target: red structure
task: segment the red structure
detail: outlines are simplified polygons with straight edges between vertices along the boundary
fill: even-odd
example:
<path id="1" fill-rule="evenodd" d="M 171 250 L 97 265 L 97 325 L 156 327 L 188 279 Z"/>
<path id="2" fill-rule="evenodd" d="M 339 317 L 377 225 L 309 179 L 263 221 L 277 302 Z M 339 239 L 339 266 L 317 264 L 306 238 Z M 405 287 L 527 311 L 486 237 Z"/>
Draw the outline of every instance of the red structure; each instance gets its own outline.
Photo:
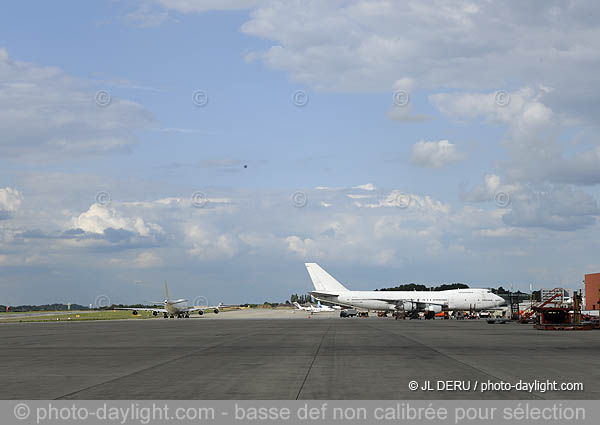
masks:
<path id="1" fill-rule="evenodd" d="M 600 273 L 596 273 L 592 274 L 585 274 L 585 291 L 586 303 L 585 310 L 600 310 Z"/>

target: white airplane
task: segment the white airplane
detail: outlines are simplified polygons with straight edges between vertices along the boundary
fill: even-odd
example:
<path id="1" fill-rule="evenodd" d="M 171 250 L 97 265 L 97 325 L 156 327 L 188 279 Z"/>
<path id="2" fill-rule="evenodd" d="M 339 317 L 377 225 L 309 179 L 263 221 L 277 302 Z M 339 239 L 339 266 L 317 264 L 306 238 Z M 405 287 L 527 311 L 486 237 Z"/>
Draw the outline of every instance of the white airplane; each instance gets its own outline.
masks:
<path id="1" fill-rule="evenodd" d="M 318 303 L 316 307 L 312 305 L 311 306 L 310 302 L 308 307 L 304 307 L 299 304 L 300 303 L 295 302 L 293 303 L 294 305 L 298 310 L 310 312 L 311 314 L 315 313 L 326 312 L 333 312 L 337 310 L 333 307 L 327 306 L 323 306 L 318 300 Z"/>
<path id="2" fill-rule="evenodd" d="M 316 263 L 304 263 L 315 288 L 310 294 L 316 299 L 341 305 L 380 311 L 405 312 L 415 315 L 423 311 L 430 317 L 443 311 L 459 311 L 470 310 L 477 311 L 497 308 L 505 304 L 505 300 L 487 289 L 456 289 L 441 291 L 353 291 L 348 289 L 330 275 Z"/>
<path id="3" fill-rule="evenodd" d="M 189 314 L 197 311 L 199 315 L 203 315 L 205 310 L 213 310 L 215 314 L 219 313 L 222 303 L 216 306 L 196 306 L 188 307 L 186 299 L 170 300 L 167 283 L 165 280 L 165 289 L 166 299 L 163 301 L 152 302 L 152 304 L 160 305 L 164 305 L 164 308 L 116 308 L 119 310 L 131 310 L 133 315 L 138 315 L 140 311 L 151 311 L 153 315 L 163 314 L 164 318 L 189 318 Z"/>

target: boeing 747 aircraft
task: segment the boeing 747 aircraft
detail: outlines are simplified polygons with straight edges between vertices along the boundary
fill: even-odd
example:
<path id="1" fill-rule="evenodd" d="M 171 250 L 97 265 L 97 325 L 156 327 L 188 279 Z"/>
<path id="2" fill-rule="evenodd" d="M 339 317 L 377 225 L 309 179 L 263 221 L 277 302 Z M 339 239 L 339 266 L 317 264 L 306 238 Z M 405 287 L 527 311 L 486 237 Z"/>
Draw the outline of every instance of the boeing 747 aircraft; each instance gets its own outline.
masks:
<path id="1" fill-rule="evenodd" d="M 443 311 L 459 311 L 470 310 L 477 311 L 497 308 L 505 304 L 505 300 L 486 289 L 457 289 L 441 291 L 353 291 L 348 289 L 330 275 L 316 263 L 304 263 L 316 290 L 309 293 L 316 299 L 341 305 L 380 311 L 403 312 L 414 314 L 424 312 L 430 316 Z"/>
<path id="2" fill-rule="evenodd" d="M 132 310 L 133 315 L 137 315 L 141 311 L 151 311 L 155 317 L 159 314 L 163 314 L 164 318 L 175 318 L 173 317 L 182 318 L 189 318 L 189 314 L 197 311 L 199 315 L 203 315 L 205 310 L 213 310 L 215 314 L 218 314 L 222 304 L 215 306 L 196 306 L 188 307 L 186 299 L 170 300 L 167 282 L 165 282 L 165 293 L 166 297 L 164 301 L 151 302 L 153 303 L 151 304 L 164 305 L 164 308 L 117 308 L 120 310 Z"/>

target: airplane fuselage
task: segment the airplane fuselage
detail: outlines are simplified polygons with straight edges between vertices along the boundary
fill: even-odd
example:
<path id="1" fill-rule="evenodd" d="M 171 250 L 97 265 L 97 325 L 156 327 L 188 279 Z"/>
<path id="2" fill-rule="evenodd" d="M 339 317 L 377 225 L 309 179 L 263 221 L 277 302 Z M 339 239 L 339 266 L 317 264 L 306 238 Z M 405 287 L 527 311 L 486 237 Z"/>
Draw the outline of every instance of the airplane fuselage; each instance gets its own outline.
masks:
<path id="1" fill-rule="evenodd" d="M 170 316 L 176 316 L 184 312 L 187 308 L 187 301 L 185 300 L 177 300 L 175 301 L 167 300 L 164 302 L 164 306 Z"/>
<path id="2" fill-rule="evenodd" d="M 443 306 L 445 310 L 483 310 L 495 308 L 500 306 L 505 302 L 502 298 L 485 289 L 455 289 L 442 291 L 345 291 L 333 296 L 326 296 L 319 294 L 318 299 L 349 306 L 373 310 L 392 311 L 402 310 L 409 311 L 424 310 L 441 311 Z M 401 304 L 396 301 L 402 299 Z"/>

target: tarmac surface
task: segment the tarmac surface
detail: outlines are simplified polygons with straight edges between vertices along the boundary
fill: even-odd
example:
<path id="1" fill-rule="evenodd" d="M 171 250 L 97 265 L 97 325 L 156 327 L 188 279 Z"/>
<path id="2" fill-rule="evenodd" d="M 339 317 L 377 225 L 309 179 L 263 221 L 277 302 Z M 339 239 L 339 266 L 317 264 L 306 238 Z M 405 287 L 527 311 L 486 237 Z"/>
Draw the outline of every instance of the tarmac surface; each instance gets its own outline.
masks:
<path id="1" fill-rule="evenodd" d="M 0 398 L 5 399 L 600 399 L 600 331 L 551 332 L 534 330 L 532 326 L 513 323 L 490 325 L 484 320 L 394 320 L 390 318 L 339 318 L 337 313 L 308 314 L 283 310 L 272 311 L 242 310 L 185 319 L 164 319 L 0 324 L 0 379 Z M 536 380 L 563 383 L 582 382 L 584 391 L 479 391 L 483 383 L 504 381 L 514 384 L 521 381 L 533 384 Z M 411 380 L 422 386 L 429 380 L 435 389 L 439 382 L 460 381 L 471 390 L 439 391 L 409 390 Z"/>

